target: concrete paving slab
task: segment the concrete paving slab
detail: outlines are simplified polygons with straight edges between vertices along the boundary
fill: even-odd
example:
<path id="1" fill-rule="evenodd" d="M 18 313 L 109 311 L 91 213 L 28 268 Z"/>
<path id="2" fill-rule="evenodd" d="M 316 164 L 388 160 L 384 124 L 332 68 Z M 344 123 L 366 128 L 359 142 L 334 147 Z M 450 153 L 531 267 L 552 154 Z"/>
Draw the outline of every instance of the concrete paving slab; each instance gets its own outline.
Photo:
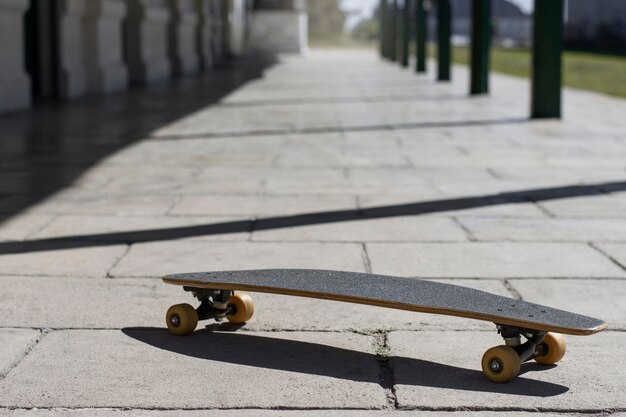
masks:
<path id="1" fill-rule="evenodd" d="M 78 236 L 93 241 L 106 241 L 129 242 L 147 240 L 174 240 L 183 239 L 219 241 L 247 241 L 251 235 L 245 230 L 236 233 L 237 227 L 232 227 L 228 232 L 226 224 L 241 223 L 240 229 L 245 229 L 245 222 L 251 220 L 240 217 L 185 217 L 163 216 L 107 216 L 70 215 L 58 217 L 29 238 L 31 239 L 40 239 Z"/>
<path id="2" fill-rule="evenodd" d="M 626 269 L 626 244 L 612 243 L 599 243 L 595 246 L 601 251 L 612 258 L 615 261 L 623 268 Z"/>
<path id="3" fill-rule="evenodd" d="M 83 195 L 79 198 L 60 198 L 52 197 L 30 208 L 29 212 L 41 214 L 80 214 L 89 215 L 104 214 L 126 216 L 138 216 L 163 215 L 167 213 L 176 201 L 176 197 L 159 195 L 155 196 L 127 195 L 104 195 L 97 193 L 89 195 Z"/>
<path id="4" fill-rule="evenodd" d="M 568 353 L 556 367 L 544 367 L 531 363 L 522 365 L 521 375 L 515 380 L 506 384 L 495 384 L 488 381 L 480 370 L 480 361 L 484 352 L 491 346 L 501 344 L 501 339 L 495 334 L 468 332 L 393 332 L 387 337 L 392 357 L 390 364 L 395 374 L 395 391 L 399 407 L 455 408 L 506 409 L 577 412 L 590 411 L 600 412 L 623 408 L 623 391 L 626 384 L 622 370 L 614 364 L 626 360 L 622 346 L 626 341 L 626 333 L 607 332 L 591 337 L 568 338 Z"/>
<path id="5" fill-rule="evenodd" d="M 206 197 L 184 197 L 171 211 L 171 215 L 198 216 L 209 216 L 213 215 L 232 216 L 252 216 L 265 217 L 288 216 L 339 210 L 352 210 L 356 208 L 356 198 L 348 196 L 317 196 L 313 197 L 301 196 L 288 196 L 282 197 L 276 196 L 269 198 L 265 196 L 216 196 Z"/>
<path id="6" fill-rule="evenodd" d="M 324 150 L 317 149 L 313 151 L 303 152 L 303 149 L 298 149 L 284 150 L 276 157 L 275 164 L 277 167 L 286 168 L 302 167 L 313 168 L 317 167 L 321 169 L 332 168 L 366 167 L 395 168 L 407 168 L 411 166 L 409 160 L 400 152 L 393 152 L 362 154 L 339 154 L 329 148 Z M 369 126 L 365 124 L 365 129 Z"/>
<path id="7" fill-rule="evenodd" d="M 201 181 L 197 179 L 185 180 L 173 178 L 162 181 L 156 181 L 147 176 L 142 176 L 143 181 L 126 179 L 115 179 L 102 188 L 101 192 L 111 195 L 126 195 L 131 194 L 139 196 L 180 195 L 198 193 L 202 191 L 221 194 L 234 194 L 247 193 L 251 194 L 258 193 L 261 189 L 261 183 L 257 180 L 253 179 L 237 181 L 223 181 L 217 182 Z"/>
<path id="8" fill-rule="evenodd" d="M 342 222 L 268 230 L 263 230 L 265 226 L 271 227 L 273 222 L 260 220 L 257 224 L 258 231 L 253 231 L 252 241 L 326 241 L 349 242 L 376 242 L 429 241 L 433 242 L 452 241 L 467 241 L 466 235 L 462 228 L 451 219 L 437 218 L 417 218 L 409 216 L 380 219 Z"/>
<path id="9" fill-rule="evenodd" d="M 6 376 L 23 358 L 33 346 L 37 343 L 41 336 L 41 332 L 37 330 L 9 328 L 0 328 L 0 380 Z"/>
<path id="10" fill-rule="evenodd" d="M 0 242 L 5 241 L 16 241 L 23 240 L 34 234 L 53 220 L 54 216 L 42 215 L 19 215 L 0 222 Z"/>
<path id="11" fill-rule="evenodd" d="M 602 278 L 613 277 L 626 277 L 625 272 L 605 257 L 587 245 L 572 243 L 515 243 L 503 242 L 499 243 L 474 242 L 470 243 L 368 243 L 366 246 L 373 273 L 428 278 L 510 278 L 518 277 L 527 278 L 543 277 L 550 278 L 558 277 L 581 278 L 598 277 Z"/>
<path id="12" fill-rule="evenodd" d="M 160 279 L 127 278 L 97 279 L 37 277 L 0 277 L 0 327 L 72 328 L 118 328 L 144 326 L 165 327 L 164 314 L 171 305 L 181 303 L 198 304 L 197 300 L 180 288 L 162 283 Z M 312 331 L 352 331 L 370 333 L 383 329 L 479 329 L 493 329 L 493 324 L 445 316 L 430 315 L 331 301 L 255 293 L 250 293 L 255 303 L 255 316 L 244 328 L 253 331 L 301 330 Z M 506 296 L 512 296 L 501 280 L 445 280 L 450 283 L 463 285 Z M 198 328 L 214 326 L 216 322 L 211 320 L 199 324 Z"/>
<path id="13" fill-rule="evenodd" d="M 182 131 L 177 133 L 161 137 L 161 140 L 145 140 L 136 144 L 125 152 L 116 154 L 106 160 L 108 164 L 127 166 L 138 165 L 151 165 L 173 169 L 193 167 L 212 166 L 223 164 L 232 166 L 237 165 L 249 166 L 270 165 L 272 161 L 272 154 L 266 151 L 254 152 L 254 149 L 263 149 L 262 140 L 256 140 L 251 136 L 245 137 L 248 132 L 244 129 L 233 131 L 242 143 L 248 142 L 248 152 L 243 148 L 230 147 L 222 143 L 200 140 L 204 138 L 210 139 L 218 134 L 214 127 L 200 126 L 205 131 L 191 137 Z M 277 136 L 273 142 L 265 137 L 265 143 L 271 142 L 266 148 L 280 145 L 285 139 Z M 226 134 L 223 139 L 233 139 Z"/>
<path id="14" fill-rule="evenodd" d="M 460 217 L 459 221 L 466 227 L 477 240 L 486 241 L 553 241 L 578 242 L 626 241 L 626 219 L 547 219 L 513 219 L 491 218 L 468 218 Z"/>
<path id="15" fill-rule="evenodd" d="M 243 180 L 196 181 L 190 182 L 186 182 L 178 187 L 175 194 L 182 196 L 193 196 L 214 194 L 219 195 L 257 195 L 262 193 L 264 189 L 264 183 L 256 178 L 250 178 Z"/>
<path id="16" fill-rule="evenodd" d="M 385 184 L 378 181 L 358 181 L 348 178 L 344 178 L 333 181 L 322 180 L 318 180 L 314 178 L 304 181 L 297 179 L 292 179 L 287 176 L 283 178 L 267 180 L 264 185 L 264 192 L 268 195 L 309 195 L 313 196 L 320 195 L 337 195 L 342 196 L 357 195 L 375 196 L 386 193 L 395 193 L 405 195 L 419 196 L 425 194 L 429 196 L 436 192 L 432 190 L 432 186 L 418 183 L 396 182 L 389 184 Z"/>
<path id="17" fill-rule="evenodd" d="M 164 242 L 133 245 L 127 255 L 111 270 L 111 275 L 117 277 L 159 277 L 167 274 L 200 271 L 278 268 L 301 268 L 345 270 L 359 272 L 366 272 L 362 245 L 346 243 L 303 243 L 229 242 L 186 242 Z"/>
<path id="18" fill-rule="evenodd" d="M 555 216 L 560 217 L 589 217 L 596 218 L 600 217 L 611 218 L 622 218 L 626 216 L 626 196 L 622 193 L 618 193 L 614 195 L 601 195 L 585 197 L 561 199 L 550 201 L 539 202 L 540 205 Z"/>
<path id="19" fill-rule="evenodd" d="M 538 280 L 528 279 L 530 280 L 509 280 L 510 285 L 527 301 L 548 305 L 557 308 L 576 312 L 594 317 L 600 318 L 608 322 L 610 330 L 626 330 L 626 280 L 548 280 L 544 279 Z"/>
<path id="20" fill-rule="evenodd" d="M 577 184 L 599 184 L 616 182 L 620 182 L 624 180 L 624 170 L 617 168 L 586 170 L 582 170 L 575 168 L 557 168 L 551 167 L 546 169 L 530 171 L 504 167 L 499 167 L 492 171 L 499 177 L 505 179 L 510 179 L 540 181 L 548 178 L 555 179 L 564 184 L 576 185 Z M 538 136 L 525 138 L 525 141 L 530 140 L 534 140 L 533 147 L 541 147 L 558 148 L 562 147 L 562 142 L 558 142 L 551 144 L 542 137 L 540 141 Z M 599 149 L 608 145 L 606 142 L 601 145 L 593 145 L 594 149 Z M 571 146 L 581 147 L 580 143 Z M 519 146 L 524 146 L 520 142 Z"/>
<path id="21" fill-rule="evenodd" d="M 451 208 L 455 199 L 463 199 L 466 197 L 447 197 L 438 192 L 436 195 L 430 194 L 421 195 L 409 194 L 396 194 L 383 193 L 375 195 L 359 195 L 359 204 L 361 208 L 382 207 L 387 207 L 391 208 L 408 204 L 415 205 L 421 205 L 425 209 L 427 205 L 432 204 L 428 214 L 423 214 L 423 216 L 430 217 L 440 216 L 445 217 L 454 217 L 458 216 L 469 217 L 528 218 L 546 218 L 546 214 L 533 203 L 511 204 L 502 204 L 501 200 L 488 200 L 485 206 L 476 208 L 455 210 Z M 498 204 L 490 204 L 495 201 Z M 440 209 L 436 208 L 438 204 Z"/>
<path id="22" fill-rule="evenodd" d="M 7 417 L 139 417 L 175 417 L 179 416 L 188 417 L 236 417 L 241 416 L 246 417 L 251 416 L 268 417 L 272 416 L 285 417 L 314 417 L 318 416 L 331 417 L 356 417 L 360 416 L 377 417 L 447 417 L 478 417 L 482 416 L 493 417 L 535 417 L 538 413 L 524 412 L 494 412 L 482 411 L 478 412 L 405 410 L 399 411 L 389 410 L 385 411 L 351 410 L 266 410 L 254 409 L 222 410 L 170 410 L 112 409 L 54 410 L 40 410 L 36 409 L 28 410 L 6 410 L 0 410 L 0 416 Z M 567 413 L 540 413 L 546 417 L 570 417 L 574 416 L 583 417 L 579 414 Z M 616 414 L 611 417 L 621 417 L 624 415 Z"/>
<path id="23" fill-rule="evenodd" d="M 218 333 L 203 331 L 184 338 L 170 335 L 163 329 L 128 328 L 121 331 L 53 331 L 20 364 L 19 368 L 0 382 L 0 405 L 4 407 L 32 408 L 53 407 L 83 408 L 88 407 L 124 407 L 178 409 L 183 408 L 312 408 L 384 408 L 387 404 L 386 392 L 379 384 L 379 365 L 374 356 L 374 338 L 350 333 Z M 225 385 L 215 381 L 229 381 Z"/>
<path id="24" fill-rule="evenodd" d="M 473 335 L 500 341 L 488 323 L 345 304 L 256 294 L 257 317 L 237 334 L 226 326 L 214 326 L 195 335 L 200 341 L 162 345 L 163 312 L 170 303 L 193 302 L 182 290 L 140 276 L 188 270 L 257 267 L 306 267 L 368 270 L 367 247 L 375 273 L 479 278 L 453 281 L 507 295 L 516 290 L 524 297 L 569 309 L 572 303 L 610 321 L 615 330 L 623 320 L 621 281 L 626 272 L 610 260 L 626 263 L 621 244 L 607 244 L 622 233 L 613 229 L 624 219 L 625 101 L 564 89 L 565 119 L 528 122 L 528 80 L 492 74 L 493 95 L 467 101 L 468 69 L 454 66 L 454 83 L 439 84 L 382 62 L 370 51 L 312 51 L 307 58 L 284 57 L 259 78 L 233 91 L 224 100 L 177 120 L 158 109 L 146 120 L 135 116 L 133 104 L 164 97 L 176 104 L 176 115 L 206 89 L 202 79 L 186 80 L 181 91 L 163 87 L 131 92 L 128 116 L 119 115 L 119 98 L 103 100 L 106 127 L 93 133 L 90 121 L 104 118 L 95 103 L 59 108 L 32 132 L 30 114 L 0 120 L 0 131 L 8 133 L 0 148 L 10 152 L 1 165 L 0 213 L 65 216 L 46 230 L 54 236 L 156 228 L 180 198 L 205 198 L 207 205 L 190 206 L 166 227 L 179 228 L 212 217 L 210 210 L 219 210 L 215 220 L 294 215 L 304 213 L 417 203 L 438 207 L 441 199 L 472 198 L 504 192 L 586 185 L 593 196 L 563 199 L 559 190 L 545 192 L 553 200 L 540 203 L 507 204 L 433 213 L 403 225 L 398 218 L 381 219 L 380 235 L 397 238 L 424 224 L 443 231 L 454 217 L 488 219 L 473 224 L 478 232 L 489 229 L 495 240 L 558 238 L 563 243 L 513 242 L 384 243 L 363 245 L 312 243 L 310 239 L 371 239 L 352 223 L 266 232 L 282 242 L 175 241 L 136 245 L 119 269 L 136 278 L 84 278 L 109 255 L 104 246 L 87 255 L 60 257 L 66 277 L 21 276 L 29 271 L 50 273 L 39 265 L 57 262 L 58 251 L 25 253 L 16 276 L 0 277 L 0 306 L 0 326 L 46 327 L 67 326 L 74 331 L 59 331 L 50 345 L 37 346 L 8 377 L 45 387 L 37 401 L 61 404 L 52 410 L 6 410 L 2 413 L 166 415 L 223 414 L 214 407 L 248 407 L 229 414 L 262 415 L 258 408 L 280 403 L 288 408 L 353 406 L 359 410 L 331 410 L 329 415 L 361 415 L 369 407 L 390 409 L 371 415 L 510 415 L 516 404 L 533 411 L 554 410 L 560 416 L 587 410 L 604 415 L 616 410 L 607 398 L 624 384 L 619 365 L 623 331 L 610 334 L 578 359 L 575 337 L 565 365 L 542 373 L 531 367 L 512 391 L 492 392 L 473 379 L 485 345 L 467 341 Z M 297 330 L 313 330 L 305 337 L 324 346 L 343 343 L 347 335 L 360 336 L 351 343 L 368 352 L 365 362 L 316 349 L 286 349 L 260 343 L 211 343 L 216 338 L 300 337 Z M 417 330 L 395 345 L 412 352 L 386 363 L 371 363 L 370 340 L 384 341 L 384 330 Z M 50 136 L 63 139 L 59 153 L 30 156 L 22 151 L 33 135 L 44 145 Z M 220 404 L 206 387 L 214 368 L 226 387 L 240 387 L 246 394 L 231 390 Z M 66 409 L 95 398 L 107 404 L 126 403 L 131 396 L 141 409 Z M 158 411 L 165 401 L 179 401 L 189 379 L 200 408 L 183 412 L 178 402 Z M 14 401 L 16 390 L 26 392 L 25 403 L 38 394 L 26 384 L 0 383 L 0 397 Z M 1 228 L 17 241 L 34 233 L 31 223 Z M 128 135 L 146 127 L 156 128 L 153 136 L 129 144 Z M 319 415 L 319 410 L 267 410 L 267 415 Z M 403 375 L 396 374 L 398 405 L 388 379 L 393 368 Z M 441 409 L 435 412 L 391 410 L 399 406 Z M 54 194 L 40 202 L 41 186 L 53 188 Z M 99 328 L 131 328 L 130 336 Z M 475 409 L 476 413 L 452 413 L 460 406 Z M 598 246 L 575 244 L 593 236 Z M 208 77 L 218 82 L 231 68 Z M 454 366 L 452 384 L 443 380 Z M 173 239 L 148 232 L 153 240 Z M 100 160 L 111 145 L 116 152 Z M 65 242 L 66 251 L 80 242 Z M 13 144 L 16 133 L 26 140 Z M 7 263 L 0 256 L 0 274 Z M 128 216 L 150 219 L 134 222 Z M 210 361 L 212 368 L 195 365 Z"/>
<path id="25" fill-rule="evenodd" d="M 127 245 L 115 245 L 96 247 L 81 247 L 90 245 L 76 242 L 69 245 L 76 247 L 71 249 L 57 249 L 40 251 L 35 247 L 31 253 L 27 243 L 23 243 L 24 253 L 0 254 L 0 275 L 31 275 L 97 277 L 105 277 L 114 264 L 123 256 L 127 249 Z M 58 246 L 63 248 L 66 242 Z"/>
<path id="26" fill-rule="evenodd" d="M 170 305 L 182 302 L 191 302 L 192 298 L 156 279 L 133 279 L 42 277 L 9 276 L 0 278 L 0 327 L 71 328 L 120 328 L 132 326 L 164 326 L 164 315 Z"/>

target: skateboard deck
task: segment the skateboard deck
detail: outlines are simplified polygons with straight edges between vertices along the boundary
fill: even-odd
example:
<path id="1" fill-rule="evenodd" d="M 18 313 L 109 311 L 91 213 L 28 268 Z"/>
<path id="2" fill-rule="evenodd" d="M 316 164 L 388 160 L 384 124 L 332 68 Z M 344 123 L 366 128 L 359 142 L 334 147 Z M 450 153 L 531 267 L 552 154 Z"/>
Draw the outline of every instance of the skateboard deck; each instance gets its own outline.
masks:
<path id="1" fill-rule="evenodd" d="M 548 354 L 549 347 L 553 354 L 545 364 L 558 361 L 565 352 L 565 342 L 559 334 L 580 335 L 590 335 L 604 330 L 608 325 L 601 320 L 520 300 L 505 297 L 461 286 L 425 280 L 353 272 L 294 269 L 277 269 L 271 270 L 227 271 L 178 274 L 163 277 L 165 283 L 183 286 L 203 303 L 196 309 L 188 305 L 172 306 L 166 318 L 171 333 L 184 334 L 194 330 L 198 319 L 225 318 L 235 323 L 244 323 L 250 319 L 254 309 L 252 301 L 248 295 L 234 292 L 243 291 L 287 295 L 355 303 L 425 313 L 440 314 L 493 322 L 507 344 L 497 348 L 510 348 L 495 352 L 502 357 L 490 360 L 483 368 L 488 378 L 495 382 L 506 382 L 509 375 L 501 370 L 504 361 L 515 375 L 515 362 L 533 359 L 540 363 Z M 489 375 L 485 366 L 498 372 Z M 515 351 L 518 359 L 513 358 L 511 351 Z M 527 339 L 527 343 L 521 343 L 521 337 Z M 187 325 L 180 325 L 182 319 Z"/>

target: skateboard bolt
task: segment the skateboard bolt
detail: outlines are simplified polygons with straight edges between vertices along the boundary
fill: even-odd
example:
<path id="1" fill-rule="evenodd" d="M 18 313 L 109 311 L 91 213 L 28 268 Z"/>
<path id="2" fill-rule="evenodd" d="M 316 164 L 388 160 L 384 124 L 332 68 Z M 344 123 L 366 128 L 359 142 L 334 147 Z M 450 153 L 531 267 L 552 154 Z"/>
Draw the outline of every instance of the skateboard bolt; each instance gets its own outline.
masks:
<path id="1" fill-rule="evenodd" d="M 497 360 L 493 360 L 490 365 L 490 368 L 495 372 L 500 372 L 502 368 L 502 364 Z"/>
<path id="2" fill-rule="evenodd" d="M 180 318 L 177 314 L 173 314 L 175 315 L 172 315 L 171 320 L 170 320 L 173 325 L 177 327 L 180 326 L 181 323 Z"/>

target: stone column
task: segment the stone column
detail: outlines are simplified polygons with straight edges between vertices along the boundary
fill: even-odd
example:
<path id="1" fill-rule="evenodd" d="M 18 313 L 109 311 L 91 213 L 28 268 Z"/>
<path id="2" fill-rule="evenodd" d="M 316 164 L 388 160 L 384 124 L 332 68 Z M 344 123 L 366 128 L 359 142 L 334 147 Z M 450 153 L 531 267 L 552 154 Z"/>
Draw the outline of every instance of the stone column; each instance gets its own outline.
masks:
<path id="1" fill-rule="evenodd" d="M 207 0 L 209 3 L 211 38 L 211 49 L 213 53 L 214 64 L 218 64 L 222 59 L 224 55 L 224 28 L 222 4 L 221 0 Z"/>
<path id="2" fill-rule="evenodd" d="M 168 34 L 170 19 L 170 11 L 166 0 L 128 0 L 128 17 L 126 27 L 126 48 L 128 68 L 131 82 L 138 84 L 147 84 L 157 81 L 168 79 L 172 73 L 171 65 L 168 55 Z"/>
<path id="3" fill-rule="evenodd" d="M 0 113 L 8 111 L 18 110 L 30 106 L 31 100 L 30 80 L 25 69 L 24 59 L 23 19 L 28 6 L 28 0 L 0 0 L 0 55 L 2 62 L 0 66 Z"/>
<path id="4" fill-rule="evenodd" d="M 200 62 L 200 68 L 203 72 L 214 67 L 214 57 L 212 43 L 212 27 L 211 18 L 212 20 L 210 2 L 207 0 L 196 0 L 196 8 L 199 18 L 199 22 L 197 32 L 197 50 Z"/>
<path id="5" fill-rule="evenodd" d="M 279 9 L 275 8 L 259 9 L 255 10 L 251 20 L 250 39 L 251 47 L 263 51 L 277 53 L 290 53 L 303 54 L 308 51 L 308 15 L 305 10 L 306 9 L 304 1 L 294 1 L 290 2 L 292 6 Z"/>
<path id="6" fill-rule="evenodd" d="M 190 75 L 199 72 L 199 60 L 197 43 L 198 39 L 197 36 L 199 17 L 196 6 L 193 0 L 169 0 L 169 5 L 172 17 L 169 29 L 169 55 L 175 75 L 180 76 Z"/>
<path id="7" fill-rule="evenodd" d="M 83 23 L 86 12 L 86 2 L 82 0 L 61 0 L 59 3 L 59 23 L 59 58 L 59 93 L 60 97 L 69 99 L 79 97 L 87 92 L 87 73 L 84 62 L 84 28 Z"/>
<path id="8" fill-rule="evenodd" d="M 246 46 L 247 30 L 247 4 L 245 0 L 229 0 L 222 3 L 223 7 L 222 14 L 224 21 L 224 43 L 226 47 L 226 53 L 231 56 L 238 56 L 243 52 Z"/>
<path id="9" fill-rule="evenodd" d="M 123 22 L 127 15 L 127 3 L 123 0 L 87 0 L 86 5 L 84 48 L 85 65 L 87 72 L 88 88 L 90 92 L 106 94 L 123 90 L 127 88 L 129 79 L 128 70 L 124 61 L 123 50 Z"/>

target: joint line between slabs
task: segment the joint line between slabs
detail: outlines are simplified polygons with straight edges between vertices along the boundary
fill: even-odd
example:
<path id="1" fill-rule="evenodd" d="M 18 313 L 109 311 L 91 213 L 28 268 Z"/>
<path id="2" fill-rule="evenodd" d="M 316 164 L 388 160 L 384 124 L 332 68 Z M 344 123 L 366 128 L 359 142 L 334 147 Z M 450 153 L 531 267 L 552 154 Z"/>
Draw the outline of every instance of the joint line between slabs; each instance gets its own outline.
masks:
<path id="1" fill-rule="evenodd" d="M 9 365 L 9 369 L 3 374 L 0 374 L 0 381 L 4 379 L 15 369 L 20 365 L 23 361 L 34 349 L 41 341 L 50 331 L 49 329 L 38 329 L 39 333 L 38 337 L 32 342 L 28 345 L 21 355 L 15 361 Z"/>
<path id="2" fill-rule="evenodd" d="M 509 292 L 513 298 L 523 301 L 523 297 L 519 291 L 515 288 L 510 279 L 505 279 L 504 278 L 503 283 L 505 287 Z"/>
<path id="3" fill-rule="evenodd" d="M 626 272 L 626 266 L 621 263 L 615 258 L 603 250 L 599 247 L 593 242 L 587 242 L 588 246 L 609 260 L 615 265 L 623 271 Z"/>
<path id="4" fill-rule="evenodd" d="M 385 331 L 374 335 L 375 345 L 376 347 L 375 356 L 379 369 L 379 385 L 384 389 L 389 407 L 394 410 L 398 410 L 399 406 L 397 395 L 395 388 L 395 373 L 390 361 L 392 357 L 388 343 L 388 335 L 391 331 Z"/>
<path id="5" fill-rule="evenodd" d="M 476 238 L 471 230 L 463 224 L 461 220 L 456 216 L 452 216 L 451 218 L 454 223 L 461 228 L 461 229 L 465 235 L 469 242 L 478 242 L 478 239 Z"/>
<path id="6" fill-rule="evenodd" d="M 270 408 L 254 407 L 216 407 L 212 408 L 206 407 L 169 408 L 163 407 L 105 407 L 99 406 L 89 407 L 72 406 L 65 407 L 51 406 L 24 408 L 26 407 L 4 406 L 0 405 L 0 411 L 33 411 L 38 410 L 53 411 L 106 411 L 121 412 L 144 411 L 180 411 L 184 412 L 203 411 L 292 411 L 296 412 L 317 411 L 335 411 L 342 412 L 359 411 L 368 412 L 376 411 L 368 408 L 356 408 L 352 407 L 344 408 L 306 407 L 299 408 L 281 407 Z M 626 411 L 626 408 L 596 409 L 558 409 L 503 407 L 492 408 L 470 407 L 465 407 L 461 410 L 457 407 L 400 407 L 395 414 L 401 414 L 410 411 L 439 411 L 452 413 L 461 411 L 493 413 L 510 412 L 525 412 L 538 415 L 544 413 L 562 414 L 563 415 L 575 413 L 593 416 L 605 416 L 609 417 Z M 380 410 L 378 411 L 384 413 L 385 411 Z"/>
<path id="7" fill-rule="evenodd" d="M 111 266 L 107 271 L 105 275 L 105 278 L 115 278 L 112 274 L 112 272 L 117 265 L 123 260 L 130 251 L 131 248 L 133 244 L 131 243 L 132 244 L 127 244 L 127 245 L 124 252 L 115 260 Z"/>
<path id="8" fill-rule="evenodd" d="M 371 274 L 372 272 L 371 261 L 367 248 L 367 244 L 365 243 L 361 243 L 363 260 L 364 261 L 364 265 L 366 272 Z"/>

